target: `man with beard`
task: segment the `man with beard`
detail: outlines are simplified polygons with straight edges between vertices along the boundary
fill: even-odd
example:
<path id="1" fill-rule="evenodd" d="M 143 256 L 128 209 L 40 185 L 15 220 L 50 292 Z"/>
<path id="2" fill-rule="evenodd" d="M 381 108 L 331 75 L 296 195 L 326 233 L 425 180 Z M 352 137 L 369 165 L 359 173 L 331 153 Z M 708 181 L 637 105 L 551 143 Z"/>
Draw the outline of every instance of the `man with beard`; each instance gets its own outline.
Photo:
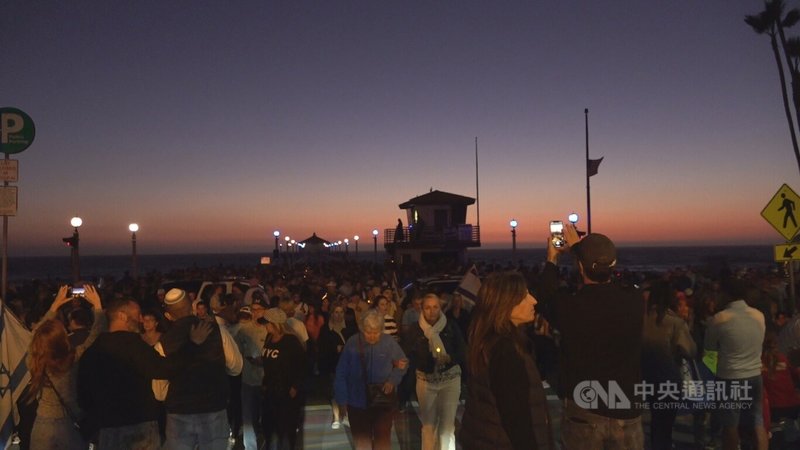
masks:
<path id="1" fill-rule="evenodd" d="M 79 401 L 81 406 L 99 429 L 98 440 L 99 448 L 131 449 L 136 448 L 159 448 L 160 438 L 157 422 L 158 405 L 151 389 L 152 378 L 168 378 L 178 371 L 189 355 L 194 352 L 198 344 L 202 344 L 211 331 L 211 324 L 201 324 L 191 328 L 188 332 L 191 342 L 187 342 L 170 358 L 163 358 L 149 345 L 140 338 L 142 317 L 139 305 L 132 299 L 121 299 L 113 302 L 106 310 L 109 326 L 108 332 L 101 334 L 84 355 L 79 368 L 78 385 Z"/>

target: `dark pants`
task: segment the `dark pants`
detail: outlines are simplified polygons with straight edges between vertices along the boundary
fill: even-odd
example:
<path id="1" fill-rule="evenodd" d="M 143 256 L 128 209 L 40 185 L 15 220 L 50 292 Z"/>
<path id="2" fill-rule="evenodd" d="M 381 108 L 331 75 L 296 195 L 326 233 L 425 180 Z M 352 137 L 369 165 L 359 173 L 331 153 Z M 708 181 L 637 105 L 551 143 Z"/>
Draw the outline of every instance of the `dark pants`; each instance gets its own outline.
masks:
<path id="1" fill-rule="evenodd" d="M 672 432 L 677 413 L 676 409 L 651 409 L 651 418 L 650 427 L 652 450 L 672 450 Z"/>
<path id="2" fill-rule="evenodd" d="M 410 361 L 406 372 L 401 380 L 401 382 L 397 387 L 397 395 L 400 407 L 403 408 L 407 406 L 406 404 L 410 401 L 412 394 L 416 392 L 416 365 L 411 361 Z"/>
<path id="3" fill-rule="evenodd" d="M 298 428 L 302 425 L 300 420 L 301 416 L 300 410 L 303 408 L 302 398 L 299 394 L 294 398 L 289 397 L 288 393 L 284 395 L 277 395 L 273 393 L 264 393 L 261 421 L 264 434 L 264 438 L 268 446 L 273 434 L 277 435 L 279 449 L 284 448 L 294 449 L 297 439 L 297 434 Z"/>
<path id="4" fill-rule="evenodd" d="M 242 380 L 241 375 L 237 376 L 229 376 L 230 394 L 227 410 L 227 415 L 233 437 L 237 439 L 241 431 L 242 423 L 242 414 L 241 391 Z"/>
<path id="5" fill-rule="evenodd" d="M 351 432 L 356 450 L 391 450 L 391 431 L 396 408 L 383 408 L 363 409 L 349 406 L 347 407 Z"/>

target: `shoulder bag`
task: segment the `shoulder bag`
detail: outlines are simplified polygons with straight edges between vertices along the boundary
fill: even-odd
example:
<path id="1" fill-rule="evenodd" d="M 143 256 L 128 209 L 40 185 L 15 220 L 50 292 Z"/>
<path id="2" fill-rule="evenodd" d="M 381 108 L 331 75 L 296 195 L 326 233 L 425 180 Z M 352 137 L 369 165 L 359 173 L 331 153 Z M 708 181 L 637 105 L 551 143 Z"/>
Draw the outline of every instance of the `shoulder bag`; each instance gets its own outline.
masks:
<path id="1" fill-rule="evenodd" d="M 389 394 L 384 393 L 383 389 L 384 383 L 373 384 L 369 383 L 367 372 L 366 359 L 364 353 L 363 339 L 361 335 L 358 338 L 358 346 L 366 392 L 367 409 L 387 409 L 397 405 L 396 388 Z"/>

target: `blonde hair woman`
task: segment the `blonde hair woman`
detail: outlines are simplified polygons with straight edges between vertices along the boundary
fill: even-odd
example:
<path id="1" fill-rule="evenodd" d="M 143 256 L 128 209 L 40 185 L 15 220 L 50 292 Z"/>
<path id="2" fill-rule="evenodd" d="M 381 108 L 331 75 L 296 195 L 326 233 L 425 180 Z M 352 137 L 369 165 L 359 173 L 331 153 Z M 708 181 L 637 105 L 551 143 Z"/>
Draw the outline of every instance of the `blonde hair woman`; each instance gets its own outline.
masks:
<path id="1" fill-rule="evenodd" d="M 436 294 L 429 294 L 423 297 L 421 316 L 418 323 L 414 324 L 407 335 L 407 353 L 416 370 L 416 390 L 422 427 L 422 450 L 431 450 L 438 448 L 445 450 L 455 450 L 455 420 L 461 389 L 461 366 L 465 358 L 465 343 L 460 331 L 456 325 L 448 320 L 441 310 L 441 300 Z M 438 439 L 439 447 L 434 447 Z"/>

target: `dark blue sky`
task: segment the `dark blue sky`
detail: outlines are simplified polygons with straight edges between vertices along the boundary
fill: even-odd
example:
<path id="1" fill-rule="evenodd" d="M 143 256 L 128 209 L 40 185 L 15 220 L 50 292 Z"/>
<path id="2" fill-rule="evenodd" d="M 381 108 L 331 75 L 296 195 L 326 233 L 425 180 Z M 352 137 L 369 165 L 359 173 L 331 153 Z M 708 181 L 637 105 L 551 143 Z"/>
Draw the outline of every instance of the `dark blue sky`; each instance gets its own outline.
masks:
<path id="1" fill-rule="evenodd" d="M 474 138 L 479 137 L 481 172 L 481 225 L 485 244 L 508 241 L 508 220 L 519 220 L 518 238 L 523 245 L 537 245 L 546 237 L 548 220 L 585 212 L 584 147 L 584 108 L 589 108 L 591 157 L 606 157 L 598 175 L 592 178 L 593 228 L 630 244 L 767 243 L 780 240 L 758 214 L 783 181 L 799 186 L 768 38 L 756 36 L 743 21 L 744 15 L 760 11 L 763 2 L 739 0 L 726 2 L 670 1 L 539 2 L 523 1 L 135 1 L 36 2 L 6 1 L 0 19 L 2 106 L 17 106 L 36 120 L 38 138 L 31 148 L 20 155 L 20 211 L 11 222 L 12 254 L 58 254 L 72 215 L 84 217 L 82 249 L 90 254 L 127 252 L 127 223 L 140 222 L 140 246 L 144 253 L 195 251 L 258 251 L 270 245 L 272 229 L 303 239 L 315 231 L 329 240 L 368 234 L 372 228 L 392 228 L 401 213 L 397 205 L 432 188 L 474 196 Z"/>

